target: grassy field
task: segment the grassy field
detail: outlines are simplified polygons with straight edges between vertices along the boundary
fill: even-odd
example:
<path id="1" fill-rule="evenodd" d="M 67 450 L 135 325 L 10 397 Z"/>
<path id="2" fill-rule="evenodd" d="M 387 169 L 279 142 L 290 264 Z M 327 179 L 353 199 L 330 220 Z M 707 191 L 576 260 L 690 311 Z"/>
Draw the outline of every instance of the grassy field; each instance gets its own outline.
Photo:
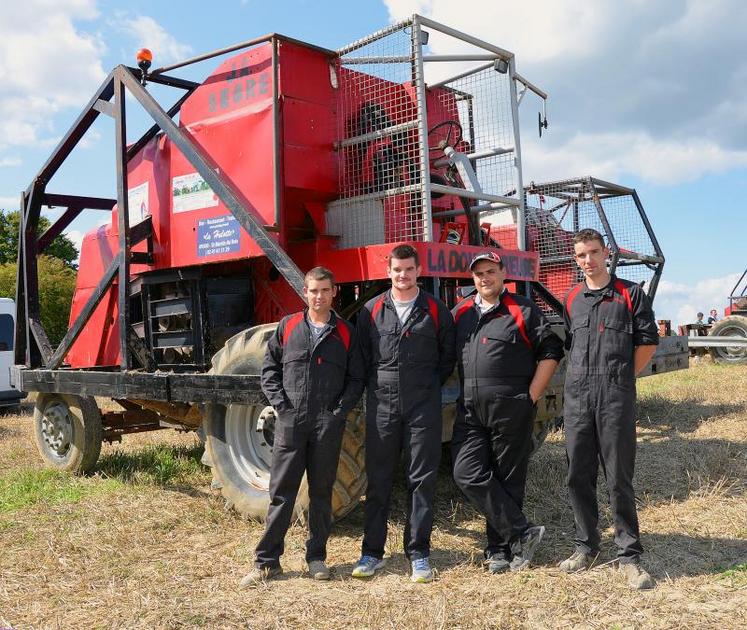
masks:
<path id="1" fill-rule="evenodd" d="M 704 361 L 683 372 L 646 378 L 639 382 L 639 443 L 636 484 L 646 563 L 659 585 L 646 593 L 630 591 L 611 561 L 614 555 L 605 494 L 601 488 L 603 551 L 597 566 L 587 573 L 567 576 L 554 568 L 571 550 L 573 523 L 564 486 L 565 462 L 563 434 L 553 434 L 531 462 L 526 513 L 549 530 L 536 558 L 537 566 L 519 574 L 487 575 L 482 564 L 483 521 L 462 499 L 450 479 L 447 457 L 441 471 L 432 559 L 440 574 L 432 585 L 410 584 L 402 551 L 403 486 L 397 488 L 388 546 L 389 562 L 384 574 L 364 583 L 347 577 L 359 554 L 363 511 L 359 510 L 335 526 L 328 557 L 337 570 L 332 583 L 315 583 L 303 575 L 304 526 L 294 524 L 287 539 L 283 578 L 255 590 L 240 590 L 236 584 L 251 565 L 253 548 L 263 528 L 224 510 L 221 498 L 210 490 L 210 473 L 200 464 L 201 448 L 193 436 L 169 432 L 125 437 L 122 445 L 105 446 L 95 474 L 81 479 L 43 469 L 33 443 L 30 405 L 20 415 L 0 415 L 0 627 L 27 628 L 432 628 L 747 628 L 747 367 L 722 367 Z"/>

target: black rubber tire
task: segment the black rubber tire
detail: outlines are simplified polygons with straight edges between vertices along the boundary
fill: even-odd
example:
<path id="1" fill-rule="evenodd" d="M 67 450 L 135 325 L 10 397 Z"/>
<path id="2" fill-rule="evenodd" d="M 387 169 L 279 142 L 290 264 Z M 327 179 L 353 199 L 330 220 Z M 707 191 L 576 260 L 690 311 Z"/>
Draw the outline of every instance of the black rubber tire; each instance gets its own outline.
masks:
<path id="1" fill-rule="evenodd" d="M 202 461 L 212 467 L 213 487 L 220 490 L 227 504 L 245 517 L 261 520 L 265 519 L 269 503 L 268 493 L 271 457 L 271 448 L 255 429 L 257 420 L 264 406 L 207 404 L 205 410 L 206 457 Z M 357 506 L 365 488 L 363 416 L 357 408 L 348 418 L 332 500 L 333 518 L 341 518 Z M 248 329 L 229 339 L 213 357 L 211 374 L 260 374 L 268 340 L 277 324 L 267 324 Z M 304 477 L 295 506 L 296 516 L 303 517 L 308 507 L 308 488 Z"/>
<path id="2" fill-rule="evenodd" d="M 45 462 L 59 470 L 82 474 L 91 471 L 96 464 L 101 451 L 103 431 L 101 413 L 93 397 L 83 397 L 69 394 L 39 393 L 36 398 L 34 410 L 35 440 L 37 448 Z M 49 433 L 45 431 L 45 417 L 49 420 L 56 413 L 59 417 L 66 416 L 70 432 L 67 442 L 67 446 L 62 453 L 55 451 L 45 438 L 49 438 Z"/>
<path id="3" fill-rule="evenodd" d="M 747 338 L 747 317 L 739 315 L 731 315 L 715 323 L 711 328 L 708 336 L 741 336 Z M 738 364 L 747 363 L 747 348 L 731 347 L 712 347 L 709 350 L 713 360 L 719 363 L 730 364 Z"/>

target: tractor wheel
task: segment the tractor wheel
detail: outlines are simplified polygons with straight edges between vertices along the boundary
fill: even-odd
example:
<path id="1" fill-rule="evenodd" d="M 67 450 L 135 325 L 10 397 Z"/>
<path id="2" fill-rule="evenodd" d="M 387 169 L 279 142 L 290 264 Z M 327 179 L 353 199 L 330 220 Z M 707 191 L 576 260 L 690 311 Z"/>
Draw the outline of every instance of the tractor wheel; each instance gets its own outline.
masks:
<path id="1" fill-rule="evenodd" d="M 244 516 L 264 521 L 269 503 L 269 483 L 274 433 L 271 426 L 257 424 L 265 408 L 263 405 L 207 404 L 205 411 L 206 455 L 203 461 L 212 467 L 214 488 L 220 489 L 227 504 Z M 344 436 L 332 500 L 333 518 L 341 518 L 356 506 L 365 488 L 363 423 L 362 414 L 356 409 L 349 418 Z M 213 356 L 211 374 L 260 374 L 268 340 L 276 328 L 276 324 L 266 324 L 246 330 L 229 339 L 221 350 Z M 297 516 L 303 516 L 308 506 L 307 484 L 304 477 L 295 506 Z"/>
<path id="2" fill-rule="evenodd" d="M 102 418 L 94 398 L 52 393 L 39 393 L 35 401 L 34 418 L 36 445 L 43 459 L 57 469 L 77 473 L 89 472 L 95 465 L 100 453 L 102 442 Z"/>
<path id="3" fill-rule="evenodd" d="M 715 323 L 709 331 L 709 336 L 736 336 L 747 338 L 747 316 L 731 315 Z M 709 349 L 712 357 L 716 362 L 730 364 L 747 363 L 747 347 L 729 346 L 727 347 L 713 347 Z"/>

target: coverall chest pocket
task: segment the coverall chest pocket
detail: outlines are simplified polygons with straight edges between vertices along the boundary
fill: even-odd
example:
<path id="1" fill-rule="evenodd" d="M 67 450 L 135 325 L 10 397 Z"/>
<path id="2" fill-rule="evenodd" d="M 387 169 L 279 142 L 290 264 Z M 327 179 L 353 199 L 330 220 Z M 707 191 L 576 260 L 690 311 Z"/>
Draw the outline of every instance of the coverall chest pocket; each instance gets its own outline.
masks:
<path id="1" fill-rule="evenodd" d="M 309 352 L 307 348 L 303 350 L 288 350 L 284 351 L 282 359 L 283 367 L 283 386 L 294 407 L 298 406 L 303 392 L 303 388 L 307 378 L 307 373 L 309 357 Z"/>
<path id="2" fill-rule="evenodd" d="M 484 345 L 487 357 L 491 359 L 497 360 L 511 355 L 511 348 L 517 341 L 517 332 L 509 329 L 500 329 L 498 330 L 492 330 L 482 335 L 479 340 L 480 344 Z"/>
<path id="3" fill-rule="evenodd" d="M 410 362 L 434 365 L 438 360 L 438 343 L 434 327 L 430 320 L 422 319 L 411 326 L 405 333 L 405 341 L 408 350 L 407 355 Z"/>
<path id="4" fill-rule="evenodd" d="M 609 359 L 616 358 L 628 361 L 632 359 L 633 347 L 632 339 L 633 331 L 632 322 L 617 318 L 605 317 L 603 323 L 603 342 L 604 356 Z"/>
<path id="5" fill-rule="evenodd" d="M 572 322 L 571 329 L 572 338 L 569 362 L 569 364 L 577 366 L 586 363 L 586 359 L 588 354 L 589 342 L 589 317 L 586 315 L 576 319 Z"/>
<path id="6" fill-rule="evenodd" d="M 313 388 L 320 397 L 323 407 L 329 407 L 336 404 L 344 385 L 346 369 L 346 355 L 342 352 L 339 353 L 336 352 L 327 354 L 322 358 L 315 359 L 315 370 L 316 378 L 314 379 Z M 312 394 L 316 393 L 312 389 Z"/>
<path id="7" fill-rule="evenodd" d="M 377 331 L 377 339 L 375 339 L 374 346 L 378 351 L 378 357 L 374 357 L 374 363 L 389 363 L 396 355 L 399 342 L 399 331 L 393 327 L 387 328 L 382 328 Z"/>

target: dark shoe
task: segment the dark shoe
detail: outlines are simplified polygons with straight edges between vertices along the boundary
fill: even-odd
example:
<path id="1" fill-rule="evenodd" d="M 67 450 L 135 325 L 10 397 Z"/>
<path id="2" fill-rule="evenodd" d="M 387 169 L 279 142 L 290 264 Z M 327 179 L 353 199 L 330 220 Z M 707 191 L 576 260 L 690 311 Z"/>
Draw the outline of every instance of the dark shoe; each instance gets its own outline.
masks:
<path id="1" fill-rule="evenodd" d="M 515 572 L 520 571 L 528 567 L 538 546 L 541 541 L 545 531 L 545 526 L 534 526 L 527 529 L 525 533 L 521 538 L 520 542 L 521 546 L 520 550 L 513 558 L 510 563 L 510 571 Z"/>
<path id="2" fill-rule="evenodd" d="M 570 557 L 559 563 L 559 567 L 563 572 L 572 573 L 589 569 L 593 563 L 594 559 L 596 558 L 596 554 L 590 554 L 580 551 L 575 551 Z"/>
<path id="3" fill-rule="evenodd" d="M 275 567 L 256 567 L 243 577 L 240 583 L 240 587 L 250 587 L 259 585 L 283 573 L 281 566 Z"/>
<path id="4" fill-rule="evenodd" d="M 491 555 L 485 562 L 486 562 L 488 570 L 491 574 L 496 574 L 508 571 L 510 567 L 510 562 L 504 555 L 496 553 Z"/>
<path id="5" fill-rule="evenodd" d="M 639 590 L 645 590 L 655 588 L 655 582 L 648 572 L 637 562 L 630 562 L 622 563 L 619 564 L 619 571 L 624 574 L 630 587 Z"/>
<path id="6" fill-rule="evenodd" d="M 314 580 L 323 581 L 329 580 L 331 576 L 329 568 L 326 565 L 324 561 L 319 560 L 315 560 L 308 563 L 308 570 L 309 574 Z"/>

